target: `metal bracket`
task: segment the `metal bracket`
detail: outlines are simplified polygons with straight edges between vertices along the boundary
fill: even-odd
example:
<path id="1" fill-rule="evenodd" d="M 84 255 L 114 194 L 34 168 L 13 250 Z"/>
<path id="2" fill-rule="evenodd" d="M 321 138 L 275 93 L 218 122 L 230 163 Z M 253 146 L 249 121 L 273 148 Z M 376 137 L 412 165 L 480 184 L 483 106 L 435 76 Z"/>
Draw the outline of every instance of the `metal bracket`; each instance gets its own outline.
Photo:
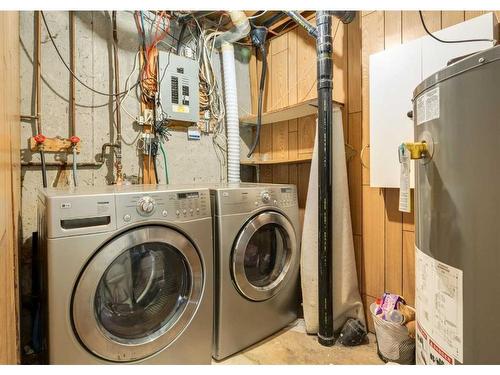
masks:
<path id="1" fill-rule="evenodd" d="M 70 139 L 60 137 L 48 138 L 44 138 L 43 143 L 39 143 L 34 137 L 29 137 L 29 147 L 32 152 L 38 152 L 42 150 L 45 152 L 54 153 L 72 153 L 75 146 L 76 152 L 80 153 L 80 141 L 76 145 L 72 143 Z"/>

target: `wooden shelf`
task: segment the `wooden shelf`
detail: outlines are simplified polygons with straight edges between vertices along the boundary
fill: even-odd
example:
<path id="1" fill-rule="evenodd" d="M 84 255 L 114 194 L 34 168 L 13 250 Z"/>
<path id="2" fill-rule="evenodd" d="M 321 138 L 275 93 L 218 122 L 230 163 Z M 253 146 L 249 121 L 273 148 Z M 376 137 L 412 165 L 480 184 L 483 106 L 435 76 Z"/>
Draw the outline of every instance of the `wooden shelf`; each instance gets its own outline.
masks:
<path id="1" fill-rule="evenodd" d="M 241 160 L 240 163 L 242 165 L 262 165 L 283 164 L 302 163 L 306 162 L 310 162 L 312 159 L 312 155 L 310 154 L 296 159 L 282 160 L 267 160 L 263 161 L 255 160 Z M 357 153 L 355 149 L 349 144 L 345 143 L 346 162 L 349 162 Z"/>
<path id="2" fill-rule="evenodd" d="M 262 124 L 275 123 L 294 119 L 311 115 L 317 113 L 317 99 L 312 99 L 290 106 L 281 109 L 273 110 L 262 114 Z M 257 114 L 245 116 L 240 118 L 240 125 L 255 125 L 257 122 Z M 343 108 L 344 104 L 334 101 L 333 102 L 334 108 Z"/>
<path id="3" fill-rule="evenodd" d="M 300 163 L 309 162 L 313 159 L 311 155 L 300 158 L 296 159 L 284 160 L 267 160 L 263 161 L 249 160 L 242 160 L 241 159 L 240 164 L 245 165 L 264 165 L 281 164 L 285 164 Z"/>

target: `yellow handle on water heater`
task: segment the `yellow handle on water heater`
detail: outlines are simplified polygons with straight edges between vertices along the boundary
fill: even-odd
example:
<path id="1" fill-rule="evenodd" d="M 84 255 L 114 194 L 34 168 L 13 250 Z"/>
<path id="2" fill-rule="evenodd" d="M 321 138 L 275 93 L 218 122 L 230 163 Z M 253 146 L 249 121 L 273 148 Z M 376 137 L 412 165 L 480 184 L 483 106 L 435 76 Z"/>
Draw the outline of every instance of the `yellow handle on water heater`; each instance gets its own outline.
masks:
<path id="1" fill-rule="evenodd" d="M 411 159 L 420 159 L 425 158 L 428 154 L 428 148 L 426 143 L 424 142 L 405 142 L 404 145 L 408 150 L 410 154 Z"/>

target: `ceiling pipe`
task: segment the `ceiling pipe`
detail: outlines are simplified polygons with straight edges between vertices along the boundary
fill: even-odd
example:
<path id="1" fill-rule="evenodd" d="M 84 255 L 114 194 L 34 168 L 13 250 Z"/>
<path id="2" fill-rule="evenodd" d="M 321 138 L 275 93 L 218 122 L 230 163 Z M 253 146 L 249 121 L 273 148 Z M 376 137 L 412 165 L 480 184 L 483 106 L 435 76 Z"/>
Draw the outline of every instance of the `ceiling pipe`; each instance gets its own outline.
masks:
<path id="1" fill-rule="evenodd" d="M 261 23 L 260 26 L 264 26 L 264 27 L 268 28 L 286 16 L 286 13 L 284 12 L 278 12 L 272 16 Z"/>
<path id="2" fill-rule="evenodd" d="M 294 21 L 299 25 L 305 29 L 308 33 L 310 35 L 317 40 L 318 34 L 315 26 L 310 23 L 297 11 L 286 11 L 283 13 L 285 13 Z"/>
<path id="3" fill-rule="evenodd" d="M 330 15 L 337 17 L 342 22 L 345 24 L 351 23 L 354 19 L 356 15 L 356 11 L 329 11 Z"/>

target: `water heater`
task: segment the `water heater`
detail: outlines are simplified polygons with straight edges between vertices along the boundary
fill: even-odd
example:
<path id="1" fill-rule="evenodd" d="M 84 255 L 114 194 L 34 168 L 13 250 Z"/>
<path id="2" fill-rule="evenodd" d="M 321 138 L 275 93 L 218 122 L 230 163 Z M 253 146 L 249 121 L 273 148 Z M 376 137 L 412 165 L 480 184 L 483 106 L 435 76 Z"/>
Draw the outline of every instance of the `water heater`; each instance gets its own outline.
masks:
<path id="1" fill-rule="evenodd" d="M 416 174 L 416 301 L 417 318 L 416 364 L 500 364 L 500 105 L 500 45 L 459 60 L 424 80 L 414 91 L 414 118 L 415 140 L 426 144 L 427 152 L 425 157 L 415 162 Z"/>

